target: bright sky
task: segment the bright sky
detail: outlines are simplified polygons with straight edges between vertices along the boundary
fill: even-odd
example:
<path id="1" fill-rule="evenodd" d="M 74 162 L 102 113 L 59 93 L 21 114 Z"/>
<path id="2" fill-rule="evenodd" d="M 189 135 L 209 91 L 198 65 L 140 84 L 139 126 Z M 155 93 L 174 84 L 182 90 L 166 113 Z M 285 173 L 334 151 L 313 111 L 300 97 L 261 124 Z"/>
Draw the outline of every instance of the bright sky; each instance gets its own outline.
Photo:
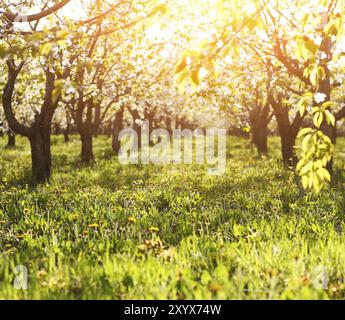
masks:
<path id="1" fill-rule="evenodd" d="M 73 17 L 74 18 L 79 19 L 84 17 L 85 16 L 85 12 L 84 12 L 82 7 L 81 0 L 71 0 L 71 2 L 69 3 L 56 14 L 60 17 L 67 16 L 71 18 Z M 40 12 L 46 1 L 44 0 L 36 0 L 36 6 L 32 7 L 29 11 L 25 11 L 25 5 L 22 10 L 16 6 L 14 12 L 17 12 L 21 14 L 28 14 Z"/>
<path id="2" fill-rule="evenodd" d="M 85 18 L 85 13 L 84 11 L 80 0 L 73 0 L 63 8 L 59 13 L 59 15 L 65 16 L 64 15 L 77 20 L 84 18 Z"/>

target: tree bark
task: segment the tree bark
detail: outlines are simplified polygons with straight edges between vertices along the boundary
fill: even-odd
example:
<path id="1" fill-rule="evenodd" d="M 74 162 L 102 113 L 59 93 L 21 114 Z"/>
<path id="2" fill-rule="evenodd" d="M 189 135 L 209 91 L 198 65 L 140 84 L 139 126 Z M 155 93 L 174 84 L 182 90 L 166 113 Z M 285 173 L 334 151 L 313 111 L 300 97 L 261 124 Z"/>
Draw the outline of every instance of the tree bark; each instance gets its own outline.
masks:
<path id="1" fill-rule="evenodd" d="M 93 137 L 87 129 L 80 134 L 81 136 L 82 149 L 81 152 L 81 158 L 82 162 L 86 163 L 90 163 L 94 161 L 93 144 Z"/>
<path id="2" fill-rule="evenodd" d="M 259 104 L 253 108 L 250 112 L 249 116 L 251 128 L 252 136 L 252 142 L 256 147 L 259 155 L 263 155 L 268 153 L 268 125 L 271 120 L 270 111 L 269 112 L 270 106 L 266 103 L 264 106 Z"/>
<path id="3" fill-rule="evenodd" d="M 297 157 L 294 151 L 294 147 L 296 143 L 297 132 L 294 132 L 289 126 L 283 125 L 279 125 L 279 120 L 278 123 L 278 127 L 280 135 L 281 143 L 281 151 L 283 162 L 286 167 L 295 167 L 297 163 Z"/>
<path id="4" fill-rule="evenodd" d="M 83 99 L 82 93 L 80 93 L 80 97 L 77 108 L 76 117 L 76 121 L 77 129 L 80 135 L 81 139 L 81 162 L 88 164 L 94 161 L 93 144 L 93 138 L 92 115 L 92 104 L 85 102 Z M 86 108 L 86 120 L 83 115 Z"/>
<path id="5" fill-rule="evenodd" d="M 12 148 L 16 146 L 16 139 L 15 135 L 13 131 L 9 130 L 8 133 L 8 140 L 7 147 Z"/>
<path id="6" fill-rule="evenodd" d="M 128 108 L 128 109 L 132 116 L 133 120 L 133 129 L 137 134 L 138 144 L 138 148 L 140 151 L 141 147 L 141 125 L 137 122 L 141 120 L 141 118 L 139 113 L 137 110 L 133 110 L 130 108 Z"/>
<path id="7" fill-rule="evenodd" d="M 263 123 L 256 124 L 252 126 L 252 143 L 256 146 L 257 150 L 260 155 L 267 154 L 268 152 L 268 145 L 267 140 L 268 142 L 268 126 L 267 122 L 263 122 Z"/>
<path id="8" fill-rule="evenodd" d="M 113 130 L 112 139 L 112 148 L 115 153 L 118 154 L 120 150 L 121 146 L 121 142 L 118 140 L 119 136 L 120 133 L 123 128 L 123 123 L 124 111 L 122 107 L 121 110 L 118 111 L 115 117 Z"/>
<path id="9" fill-rule="evenodd" d="M 63 129 L 64 142 L 66 143 L 70 142 L 69 131 L 69 130 L 67 127 L 64 131 Z"/>
<path id="10" fill-rule="evenodd" d="M 294 150 L 298 133 L 302 125 L 304 117 L 301 117 L 298 110 L 292 122 L 290 121 L 289 114 L 289 109 L 282 104 L 283 97 L 279 96 L 276 100 L 271 93 L 268 98 L 273 110 L 275 118 L 276 118 L 281 142 L 281 151 L 283 162 L 286 167 L 295 167 L 297 163 L 297 157 Z"/>
<path id="11" fill-rule="evenodd" d="M 45 182 L 50 180 L 51 174 L 52 161 L 50 148 L 51 146 L 51 137 L 49 131 L 45 130 L 42 130 L 42 128 L 35 128 L 33 135 L 29 138 L 30 142 L 32 159 L 32 169 L 34 180 L 34 182 L 40 183 Z"/>

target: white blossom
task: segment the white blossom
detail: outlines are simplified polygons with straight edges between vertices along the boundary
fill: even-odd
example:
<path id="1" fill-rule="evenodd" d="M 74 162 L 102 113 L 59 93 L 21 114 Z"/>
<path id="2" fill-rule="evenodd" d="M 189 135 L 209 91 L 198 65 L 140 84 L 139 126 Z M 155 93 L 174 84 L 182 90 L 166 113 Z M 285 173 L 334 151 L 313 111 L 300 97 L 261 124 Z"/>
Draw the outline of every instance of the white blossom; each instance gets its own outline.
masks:
<path id="1" fill-rule="evenodd" d="M 325 95 L 327 94 L 321 93 L 317 93 L 314 95 L 314 99 L 317 104 L 321 103 L 325 101 L 327 96 Z"/>

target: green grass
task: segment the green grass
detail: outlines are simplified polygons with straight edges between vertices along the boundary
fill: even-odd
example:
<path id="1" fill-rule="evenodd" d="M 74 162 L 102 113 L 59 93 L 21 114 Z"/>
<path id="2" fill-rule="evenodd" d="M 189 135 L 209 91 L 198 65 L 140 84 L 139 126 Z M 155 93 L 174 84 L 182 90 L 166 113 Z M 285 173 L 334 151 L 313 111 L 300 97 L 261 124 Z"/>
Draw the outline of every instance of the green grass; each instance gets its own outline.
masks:
<path id="1" fill-rule="evenodd" d="M 196 165 L 138 166 L 121 166 L 111 152 L 110 141 L 101 136 L 95 143 L 96 164 L 88 168 L 79 164 L 79 143 L 77 137 L 67 145 L 59 138 L 53 137 L 54 173 L 51 184 L 35 187 L 29 186 L 30 168 L 30 154 L 26 140 L 20 139 L 16 149 L 4 149 L 5 140 L 0 140 L 0 259 L 0 299 L 255 299 L 341 299 L 345 297 L 345 277 L 344 160 L 345 140 L 338 141 L 337 174 L 331 190 L 325 191 L 318 196 L 305 195 L 298 189 L 293 174 L 282 169 L 279 160 L 279 139 L 270 139 L 271 154 L 264 160 L 255 156 L 255 151 L 245 140 L 230 138 L 226 173 L 218 177 L 208 175 L 205 167 Z M 29 274 L 29 290 L 16 290 L 12 282 L 16 276 L 13 271 L 16 265 L 27 266 Z M 322 278 L 327 278 L 325 289 L 320 283 Z"/>

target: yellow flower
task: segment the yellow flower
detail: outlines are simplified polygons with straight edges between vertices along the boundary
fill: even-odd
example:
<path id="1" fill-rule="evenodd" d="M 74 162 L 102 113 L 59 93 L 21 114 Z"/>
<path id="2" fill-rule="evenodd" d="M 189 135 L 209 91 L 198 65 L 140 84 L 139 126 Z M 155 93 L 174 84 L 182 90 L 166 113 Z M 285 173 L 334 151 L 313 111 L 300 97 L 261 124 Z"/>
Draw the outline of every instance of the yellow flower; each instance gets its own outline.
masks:
<path id="1" fill-rule="evenodd" d="M 24 214 L 28 214 L 30 211 L 30 209 L 26 208 L 24 208 L 23 212 Z"/>
<path id="2" fill-rule="evenodd" d="M 134 223 L 138 220 L 134 217 L 129 217 L 128 220 L 130 222 Z"/>
<path id="3" fill-rule="evenodd" d="M 100 226 L 96 223 L 92 223 L 94 224 L 90 224 L 89 227 L 90 228 L 94 228 L 95 229 L 99 227 Z"/>
<path id="4" fill-rule="evenodd" d="M 0 222 L 0 226 L 2 224 L 6 224 L 6 221 L 5 220 L 1 220 Z"/>
<path id="5" fill-rule="evenodd" d="M 37 277 L 39 278 L 43 278 L 44 277 L 48 274 L 46 270 L 39 270 L 37 273 Z"/>
<path id="6" fill-rule="evenodd" d="M 159 228 L 151 226 L 149 229 L 150 232 L 159 232 Z"/>
<path id="7" fill-rule="evenodd" d="M 222 286 L 218 285 L 220 284 L 215 283 L 213 285 L 212 283 L 209 287 L 209 290 L 214 293 L 216 293 L 222 289 Z"/>

